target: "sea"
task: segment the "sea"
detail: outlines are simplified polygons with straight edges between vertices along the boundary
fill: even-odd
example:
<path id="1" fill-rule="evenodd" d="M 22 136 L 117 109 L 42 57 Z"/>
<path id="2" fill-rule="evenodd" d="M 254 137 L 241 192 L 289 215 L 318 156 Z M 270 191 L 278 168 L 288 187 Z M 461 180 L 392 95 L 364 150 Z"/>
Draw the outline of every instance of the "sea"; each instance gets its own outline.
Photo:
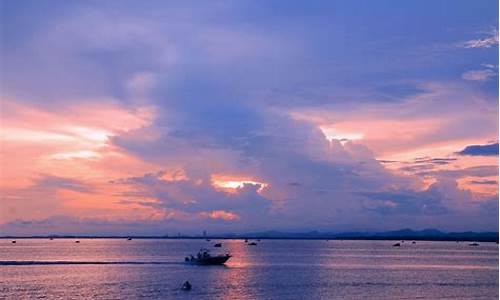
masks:
<path id="1" fill-rule="evenodd" d="M 498 244 L 481 242 L 478 246 L 471 246 L 469 242 L 409 241 L 291 240 L 231 240 L 179 239 L 77 239 L 43 239 L 16 239 L 16 244 L 10 239 L 0 239 L 0 299 L 499 299 L 499 259 Z M 230 253 L 234 256 L 223 266 L 198 266 L 184 263 L 184 257 L 196 253 L 201 248 L 208 248 L 214 253 Z M 188 280 L 193 288 L 188 291 L 182 290 L 181 285 Z M 221 248 L 212 247 L 217 242 L 223 243 Z M 399 242 L 401 247 L 393 247 L 394 242 Z M 248 246 L 249 242 L 257 242 L 256 246 Z"/>

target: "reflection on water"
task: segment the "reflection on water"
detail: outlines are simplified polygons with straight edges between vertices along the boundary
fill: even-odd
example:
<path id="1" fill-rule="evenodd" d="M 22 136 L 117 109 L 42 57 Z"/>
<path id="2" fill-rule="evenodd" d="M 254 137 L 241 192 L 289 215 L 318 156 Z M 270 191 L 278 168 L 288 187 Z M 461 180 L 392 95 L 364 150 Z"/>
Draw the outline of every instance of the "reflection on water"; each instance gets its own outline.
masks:
<path id="1" fill-rule="evenodd" d="M 223 249 L 212 248 L 217 252 L 229 251 L 234 255 L 225 266 L 197 266 L 183 263 L 184 256 L 195 254 L 200 247 L 210 247 L 214 243 L 203 240 L 105 239 L 80 239 L 80 244 L 71 239 L 17 239 L 15 245 L 9 240 L 0 240 L 0 298 L 15 299 L 44 297 L 50 299 L 70 299 L 81 298 L 104 299 L 164 298 L 229 299 L 322 299 L 360 298 L 383 299 L 422 298 L 457 298 L 461 299 L 480 298 L 491 299 L 498 298 L 498 245 L 491 243 L 483 243 L 478 247 L 471 247 L 466 243 L 444 242 L 419 242 L 415 244 L 406 243 L 395 249 L 390 241 L 330 241 L 264 240 L 256 246 L 248 246 L 241 240 L 222 241 Z M 194 285 L 192 291 L 181 291 L 180 286 L 187 279 Z"/>

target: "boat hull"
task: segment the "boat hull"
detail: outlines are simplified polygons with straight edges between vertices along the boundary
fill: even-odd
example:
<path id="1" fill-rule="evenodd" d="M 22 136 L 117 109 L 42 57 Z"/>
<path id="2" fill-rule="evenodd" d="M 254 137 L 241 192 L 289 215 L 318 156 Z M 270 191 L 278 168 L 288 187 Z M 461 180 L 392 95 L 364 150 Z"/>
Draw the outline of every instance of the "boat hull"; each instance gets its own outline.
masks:
<path id="1" fill-rule="evenodd" d="M 196 258 L 189 261 L 190 263 L 200 265 L 221 265 L 227 262 L 231 257 L 232 256 L 228 255 L 226 256 L 216 256 L 198 259 Z"/>

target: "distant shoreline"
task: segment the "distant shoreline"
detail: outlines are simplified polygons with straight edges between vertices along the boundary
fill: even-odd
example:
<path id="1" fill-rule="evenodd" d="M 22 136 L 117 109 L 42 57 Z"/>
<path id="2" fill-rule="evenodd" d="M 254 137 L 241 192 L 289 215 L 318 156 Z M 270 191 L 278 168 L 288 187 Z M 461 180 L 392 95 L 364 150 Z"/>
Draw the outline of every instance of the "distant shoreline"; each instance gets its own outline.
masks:
<path id="1" fill-rule="evenodd" d="M 400 229 L 402 230 L 379 232 L 324 232 L 316 231 L 300 232 L 270 231 L 239 233 L 230 233 L 198 235 L 188 235 L 179 233 L 175 235 L 108 235 L 72 234 L 54 234 L 23 236 L 21 235 L 8 235 L 0 236 L 0 239 L 27 238 L 79 238 L 100 239 L 104 238 L 109 239 L 124 239 L 128 238 L 143 239 L 266 239 L 295 240 L 397 240 L 442 241 L 466 241 L 489 242 L 499 242 L 499 232 L 475 232 L 471 231 L 459 232 L 445 232 L 435 229 L 414 230 L 410 229 Z"/>
<path id="2" fill-rule="evenodd" d="M 199 240 L 213 239 L 214 240 L 223 240 L 238 239 L 243 240 L 247 239 L 255 240 L 257 239 L 264 240 L 334 240 L 338 241 L 345 240 L 384 240 L 393 241 L 397 240 L 406 241 L 457 241 L 470 242 L 474 241 L 479 242 L 498 242 L 498 234 L 496 237 L 488 236 L 462 237 L 454 236 L 456 237 L 408 236 L 360 236 L 352 237 L 348 236 L 342 237 L 330 237 L 326 236 L 322 237 L 283 237 L 277 236 L 273 237 L 259 236 L 208 236 L 204 237 L 196 236 L 177 236 L 173 237 L 163 236 L 100 236 L 74 235 L 56 236 L 52 235 L 50 236 L 0 236 L 0 239 L 81 239 L 126 239 L 130 238 L 135 239 L 159 239 L 180 240 L 184 239 Z"/>

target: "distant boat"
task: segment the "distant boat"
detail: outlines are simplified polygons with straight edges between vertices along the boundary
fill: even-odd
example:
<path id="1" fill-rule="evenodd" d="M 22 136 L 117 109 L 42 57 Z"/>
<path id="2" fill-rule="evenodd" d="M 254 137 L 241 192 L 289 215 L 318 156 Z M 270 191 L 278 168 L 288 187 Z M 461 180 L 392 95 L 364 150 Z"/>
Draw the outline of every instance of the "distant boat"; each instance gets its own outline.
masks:
<path id="1" fill-rule="evenodd" d="M 53 240 L 53 238 L 49 238 L 49 240 Z"/>
<path id="2" fill-rule="evenodd" d="M 201 248 L 195 258 L 192 254 L 190 257 L 185 257 L 185 262 L 194 264 L 203 265 L 221 265 L 228 261 L 232 256 L 230 254 L 220 255 L 211 255 L 208 249 Z"/>
<path id="3" fill-rule="evenodd" d="M 243 242 L 248 243 L 248 239 L 244 239 L 246 240 Z"/>
<path id="4" fill-rule="evenodd" d="M 254 242 L 252 242 L 247 244 L 250 246 L 255 246 L 258 244 Z"/>
<path id="5" fill-rule="evenodd" d="M 76 243 L 80 243 L 80 241 L 78 240 L 76 241 L 74 242 Z"/>
<path id="6" fill-rule="evenodd" d="M 133 239 L 130 237 L 126 239 L 128 240 L 126 241 L 131 241 Z"/>
<path id="7" fill-rule="evenodd" d="M 256 240 L 259 242 L 262 240 L 258 239 Z"/>
<path id="8" fill-rule="evenodd" d="M 207 243 L 208 242 L 212 241 L 210 239 L 206 239 Z"/>
<path id="9" fill-rule="evenodd" d="M 214 247 L 222 247 L 222 244 L 221 243 L 218 243 L 214 244 Z"/>
<path id="10" fill-rule="evenodd" d="M 393 244 L 393 247 L 399 247 L 402 245 L 400 243 L 397 243 Z"/>
<path id="11" fill-rule="evenodd" d="M 10 243 L 16 243 L 16 241 L 14 240 Z"/>
<path id="12" fill-rule="evenodd" d="M 416 242 L 414 241 L 412 241 L 412 244 L 416 244 Z"/>
<path id="13" fill-rule="evenodd" d="M 479 246 L 479 243 L 473 242 L 474 243 L 470 243 L 469 246 Z"/>

